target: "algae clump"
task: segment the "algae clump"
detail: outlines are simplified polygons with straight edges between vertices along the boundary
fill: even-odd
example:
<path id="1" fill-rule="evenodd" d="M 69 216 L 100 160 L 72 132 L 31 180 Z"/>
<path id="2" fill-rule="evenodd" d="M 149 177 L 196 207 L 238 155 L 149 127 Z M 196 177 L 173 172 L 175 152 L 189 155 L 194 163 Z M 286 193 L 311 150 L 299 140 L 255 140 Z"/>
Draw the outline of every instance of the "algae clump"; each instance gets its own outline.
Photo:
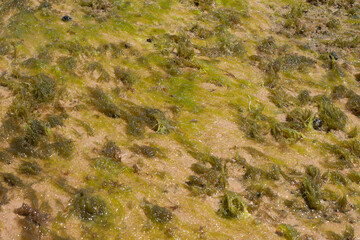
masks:
<path id="1" fill-rule="evenodd" d="M 244 202 L 238 194 L 233 192 L 227 191 L 222 198 L 221 202 L 220 203 L 220 207 L 218 213 L 222 216 L 226 218 L 234 218 L 242 216 L 246 216 L 248 215 L 246 202 Z"/>
<path id="2" fill-rule="evenodd" d="M 144 200 L 143 204 L 142 202 L 142 207 L 146 216 L 152 221 L 157 223 L 164 224 L 170 222 L 173 218 L 174 217 L 170 210 L 166 209 L 168 208 L 158 206 L 158 205 L 153 204 L 148 201 Z"/>

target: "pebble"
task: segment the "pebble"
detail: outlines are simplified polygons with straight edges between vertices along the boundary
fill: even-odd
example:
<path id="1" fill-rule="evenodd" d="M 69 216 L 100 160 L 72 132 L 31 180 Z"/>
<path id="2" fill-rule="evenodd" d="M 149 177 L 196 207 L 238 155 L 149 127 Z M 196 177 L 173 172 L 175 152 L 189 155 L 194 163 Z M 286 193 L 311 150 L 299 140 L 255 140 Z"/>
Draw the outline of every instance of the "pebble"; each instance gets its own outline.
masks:
<path id="1" fill-rule="evenodd" d="M 62 17 L 62 21 L 67 22 L 72 21 L 72 18 L 70 16 L 66 15 Z"/>

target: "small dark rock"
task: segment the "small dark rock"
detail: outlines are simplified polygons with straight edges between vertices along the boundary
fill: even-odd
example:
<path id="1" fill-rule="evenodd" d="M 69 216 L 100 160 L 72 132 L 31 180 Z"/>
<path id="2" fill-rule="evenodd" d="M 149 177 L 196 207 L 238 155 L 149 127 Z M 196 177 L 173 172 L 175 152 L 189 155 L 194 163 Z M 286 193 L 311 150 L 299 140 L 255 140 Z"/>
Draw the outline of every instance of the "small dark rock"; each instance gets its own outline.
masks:
<path id="1" fill-rule="evenodd" d="M 360 82 L 360 73 L 358 73 L 353 76 L 355 76 L 355 80 L 358 82 Z"/>
<path id="2" fill-rule="evenodd" d="M 322 120 L 318 118 L 315 118 L 313 121 L 313 128 L 318 131 L 320 131 L 322 128 L 322 124 L 323 126 Z"/>
<path id="3" fill-rule="evenodd" d="M 70 16 L 66 15 L 62 17 L 62 21 L 67 22 L 72 21 L 72 18 Z"/>
<path id="4" fill-rule="evenodd" d="M 335 52 L 330 52 L 329 56 L 331 60 L 334 59 L 334 60 L 338 60 L 339 57 L 338 56 Z"/>

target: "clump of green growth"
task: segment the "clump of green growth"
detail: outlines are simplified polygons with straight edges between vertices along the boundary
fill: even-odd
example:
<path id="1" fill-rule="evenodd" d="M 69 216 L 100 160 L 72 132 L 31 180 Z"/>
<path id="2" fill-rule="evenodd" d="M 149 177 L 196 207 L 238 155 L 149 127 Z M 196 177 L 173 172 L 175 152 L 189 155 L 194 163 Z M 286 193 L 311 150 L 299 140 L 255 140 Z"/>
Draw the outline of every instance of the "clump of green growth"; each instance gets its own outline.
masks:
<path id="1" fill-rule="evenodd" d="M 299 131 L 310 129 L 312 128 L 312 124 L 314 119 L 314 113 L 310 110 L 307 109 L 295 108 L 287 114 L 286 119 L 286 120 L 290 125 L 292 129 Z"/>
<path id="2" fill-rule="evenodd" d="M 22 99 L 16 97 L 10 106 L 9 105 L 8 111 L 7 113 L 10 118 L 17 122 L 21 122 L 29 119 L 31 114 L 30 112 L 30 108 L 31 108 L 30 104 Z"/>
<path id="3" fill-rule="evenodd" d="M 32 95 L 34 100 L 38 103 L 48 103 L 53 100 L 54 100 L 56 92 L 56 85 L 57 85 L 55 80 L 43 74 L 40 74 L 32 78 L 30 92 Z"/>
<path id="4" fill-rule="evenodd" d="M 351 171 L 351 172 L 347 174 L 347 177 L 353 182 L 357 184 L 360 184 L 360 173 L 353 171 Z"/>
<path id="5" fill-rule="evenodd" d="M 226 55 L 242 56 L 246 51 L 244 46 L 241 40 L 238 39 L 229 33 L 230 32 L 225 31 L 218 34 L 217 46 L 216 47 L 217 50 L 219 55 L 228 56 Z"/>
<path id="6" fill-rule="evenodd" d="M 132 151 L 137 154 L 140 154 L 148 158 L 159 157 L 164 157 L 164 154 L 161 149 L 158 148 L 153 146 L 148 146 L 144 145 L 140 146 L 136 144 L 135 144 L 129 149 Z"/>
<path id="7" fill-rule="evenodd" d="M 356 36 L 351 39 L 337 38 L 337 39 L 333 41 L 332 45 L 341 48 L 356 48 L 360 43 L 360 37 L 358 36 Z"/>
<path id="8" fill-rule="evenodd" d="M 111 141 L 107 141 L 103 147 L 101 151 L 101 153 L 103 156 L 111 158 L 117 161 L 121 161 L 121 151 L 119 147 L 117 146 L 115 142 Z"/>
<path id="9" fill-rule="evenodd" d="M 250 202 L 251 200 L 251 204 L 249 207 L 249 211 L 252 211 L 257 209 L 260 205 L 262 201 L 261 199 L 265 196 L 272 200 L 275 200 L 277 196 L 275 192 L 265 183 L 263 182 L 259 182 L 261 183 L 251 183 L 249 187 L 246 188 L 246 197 Z"/>
<path id="10" fill-rule="evenodd" d="M 341 146 L 347 149 L 355 158 L 356 159 L 360 157 L 360 143 L 359 141 L 355 139 L 350 139 L 352 140 L 343 141 L 341 144 Z"/>
<path id="11" fill-rule="evenodd" d="M 321 191 L 319 186 L 315 184 L 316 183 L 308 178 L 305 178 L 302 183 L 303 184 L 302 189 L 303 196 L 309 208 L 315 210 L 319 210 L 322 208 L 320 200 L 321 195 Z"/>
<path id="12" fill-rule="evenodd" d="M 270 101 L 274 103 L 278 108 L 282 108 L 292 106 L 294 101 L 293 97 L 289 96 L 284 90 L 280 88 L 275 88 L 277 89 L 269 89 L 271 96 L 269 97 Z"/>
<path id="13" fill-rule="evenodd" d="M 345 213 L 347 210 L 348 201 L 347 199 L 347 195 L 342 196 L 344 197 L 339 198 L 336 202 L 335 209 L 340 212 Z"/>
<path id="14" fill-rule="evenodd" d="M 298 94 L 297 99 L 297 104 L 300 106 L 304 106 L 310 103 L 312 99 L 310 95 L 310 91 L 306 90 L 303 90 Z"/>
<path id="15" fill-rule="evenodd" d="M 260 42 L 261 43 L 257 46 L 257 50 L 262 53 L 270 54 L 274 54 L 275 53 L 277 49 L 277 44 L 276 46 L 275 39 L 273 37 L 269 37 Z"/>
<path id="16" fill-rule="evenodd" d="M 145 117 L 145 121 L 149 128 L 161 134 L 168 134 L 173 128 L 171 122 L 167 119 L 165 115 L 161 110 L 153 108 L 144 108 Z"/>
<path id="17" fill-rule="evenodd" d="M 195 53 L 193 45 L 189 39 L 186 35 L 183 34 L 179 36 L 178 37 L 175 41 L 176 45 L 176 55 L 180 58 L 191 60 L 195 55 Z"/>
<path id="18" fill-rule="evenodd" d="M 270 131 L 272 135 L 277 141 L 284 142 L 292 143 L 296 142 L 302 138 L 304 138 L 304 135 L 300 132 L 292 128 L 292 124 L 290 124 L 286 122 L 279 122 L 274 119 L 270 121 Z"/>
<path id="19" fill-rule="evenodd" d="M 321 173 L 319 168 L 313 165 L 310 165 L 306 167 L 306 176 L 312 181 L 316 183 L 314 184 L 321 185 L 322 183 L 322 178 Z"/>
<path id="20" fill-rule="evenodd" d="M 87 66 L 85 70 L 90 73 L 93 74 L 96 72 L 98 74 L 97 77 L 97 81 L 102 82 L 108 82 L 110 81 L 110 77 L 109 73 L 105 70 L 102 64 L 98 62 L 90 62 Z"/>
<path id="21" fill-rule="evenodd" d="M 337 30 L 341 28 L 341 24 L 339 20 L 334 18 L 330 18 L 330 19 L 326 24 L 327 27 L 332 30 Z"/>
<path id="22" fill-rule="evenodd" d="M 0 56 L 4 56 L 10 53 L 12 48 L 11 49 L 11 44 L 7 43 L 4 39 L 0 39 Z"/>
<path id="23" fill-rule="evenodd" d="M 47 134 L 47 130 L 45 124 L 38 120 L 32 120 L 27 127 L 25 131 L 25 135 L 24 140 L 31 145 L 34 146 L 38 145 L 38 144 Z"/>
<path id="24" fill-rule="evenodd" d="M 133 114 L 127 114 L 126 117 L 127 126 L 126 129 L 126 133 L 129 135 L 137 137 L 142 137 L 145 131 L 145 128 L 146 124 L 141 117 L 137 117 L 132 115 Z"/>
<path id="25" fill-rule="evenodd" d="M 64 126 L 64 120 L 68 118 L 67 114 L 63 114 L 57 115 L 53 114 L 50 114 L 46 115 L 46 125 L 52 128 L 59 126 Z"/>
<path id="26" fill-rule="evenodd" d="M 12 156 L 6 152 L 4 151 L 0 151 L 0 162 L 1 162 L 5 164 L 11 164 L 12 162 Z"/>
<path id="27" fill-rule="evenodd" d="M 349 168 L 353 167 L 354 157 L 347 149 L 342 146 L 336 145 L 327 144 L 323 144 L 322 147 L 327 150 L 333 154 L 337 157 L 337 162 L 333 163 L 334 164 L 328 163 L 329 167 L 341 169 L 345 168 L 343 167 Z"/>
<path id="28" fill-rule="evenodd" d="M 191 2 L 197 7 L 201 8 L 203 10 L 208 10 L 212 8 L 216 2 L 215 0 L 190 0 L 190 2 Z"/>
<path id="29" fill-rule="evenodd" d="M 275 72 L 283 71 L 281 72 L 283 72 L 295 70 L 300 71 L 304 71 L 309 67 L 313 66 L 316 62 L 312 59 L 304 56 L 293 55 L 291 54 L 287 54 L 287 55 L 277 58 L 274 62 L 270 63 L 269 68 L 271 67 Z"/>
<path id="30" fill-rule="evenodd" d="M 345 74 L 341 66 L 336 62 L 336 58 L 331 54 L 330 55 L 329 68 L 328 76 L 327 76 L 330 81 L 335 81 L 339 80 L 345 76 Z"/>
<path id="31" fill-rule="evenodd" d="M 300 234 L 299 233 L 294 227 L 288 224 L 281 224 L 278 226 L 281 236 L 288 240 L 295 240 L 299 239 Z"/>
<path id="32" fill-rule="evenodd" d="M 84 129 L 88 136 L 92 136 L 91 137 L 95 136 L 95 133 L 93 128 L 87 123 L 79 119 L 75 119 L 76 122 Z"/>
<path id="33" fill-rule="evenodd" d="M 129 88 L 133 86 L 138 80 L 138 78 L 134 72 L 128 69 L 121 68 L 119 67 L 115 67 L 114 69 L 115 77 L 117 82 L 121 81 L 124 85 L 124 86 Z"/>
<path id="34" fill-rule="evenodd" d="M 92 53 L 90 52 L 94 52 L 94 48 L 93 50 L 92 47 L 87 46 L 83 43 L 79 43 L 78 41 L 72 41 L 68 40 L 70 41 L 63 41 L 55 42 L 57 43 L 53 46 L 59 49 L 68 51 L 70 55 L 74 56 L 75 57 L 82 55 L 82 54 L 89 55 Z"/>
<path id="35" fill-rule="evenodd" d="M 360 117 L 360 96 L 358 95 L 352 95 L 348 100 L 348 102 L 346 104 L 346 108 L 353 114 L 358 117 Z"/>
<path id="36" fill-rule="evenodd" d="M 91 221 L 96 221 L 103 217 L 106 217 L 109 213 L 109 211 L 107 207 L 105 202 L 98 196 L 93 196 L 86 191 L 85 190 L 81 190 L 74 196 L 74 200 L 72 204 L 73 210 L 81 219 Z"/>
<path id="37" fill-rule="evenodd" d="M 220 202 L 220 207 L 218 211 L 218 212 L 222 217 L 229 218 L 235 218 L 248 215 L 247 209 L 247 205 L 246 204 L 237 193 L 226 191 Z"/>
<path id="38" fill-rule="evenodd" d="M 338 171 L 333 171 L 326 174 L 326 177 L 331 183 L 340 185 L 347 186 L 349 183 L 349 179 L 340 172 Z"/>
<path id="39" fill-rule="evenodd" d="M 197 24 L 193 26 L 190 30 L 190 32 L 194 33 L 199 39 L 207 39 L 213 36 L 214 35 L 213 31 L 211 31 Z"/>
<path id="40" fill-rule="evenodd" d="M 4 182 L 8 184 L 9 186 L 16 187 L 20 187 L 24 186 L 24 184 L 22 180 L 13 174 L 11 173 L 4 173 L 2 174 Z"/>
<path id="41" fill-rule="evenodd" d="M 26 157 L 34 156 L 35 154 L 35 149 L 33 145 L 32 146 L 29 142 L 28 143 L 24 137 L 15 137 L 10 141 L 10 145 L 9 152 L 13 153 L 12 154 L 21 156 Z"/>
<path id="42" fill-rule="evenodd" d="M 332 89 L 331 98 L 334 100 L 340 99 L 344 98 L 348 96 L 348 89 L 343 85 L 340 85 L 336 86 Z"/>
<path id="43" fill-rule="evenodd" d="M 160 110 L 155 108 L 145 107 L 130 106 L 128 108 L 131 114 L 127 114 L 125 119 L 128 124 L 128 132 L 132 135 L 138 136 L 142 136 L 145 126 L 149 127 L 152 130 L 158 133 L 163 134 L 168 134 L 173 128 L 172 124 L 166 117 L 164 113 Z"/>
<path id="44" fill-rule="evenodd" d="M 216 189 L 208 182 L 204 178 L 192 175 L 190 175 L 187 179 L 186 184 L 187 188 L 192 192 L 192 194 L 196 196 L 201 195 L 206 195 L 210 196 L 214 194 L 216 191 Z"/>
<path id="45" fill-rule="evenodd" d="M 42 63 L 39 59 L 33 58 L 29 58 L 25 60 L 20 64 L 24 67 L 30 69 L 36 69 L 40 68 L 40 67 Z"/>
<path id="46" fill-rule="evenodd" d="M 40 166 L 35 162 L 31 162 L 25 161 L 19 166 L 18 170 L 21 174 L 32 175 L 36 175 L 40 174 L 41 170 Z"/>
<path id="47" fill-rule="evenodd" d="M 250 179 L 254 181 L 265 180 L 279 180 L 280 178 L 280 173 L 279 168 L 275 165 L 274 164 L 270 170 L 271 171 L 265 171 L 259 168 L 254 167 L 249 165 L 246 166 L 246 171 L 244 175 L 244 179 Z"/>
<path id="48" fill-rule="evenodd" d="M 309 208 L 315 210 L 320 210 L 322 207 L 320 200 L 321 200 L 321 184 L 320 177 L 321 179 L 320 170 L 312 165 L 307 167 L 306 172 L 307 176 L 303 179 L 302 184 L 301 191 L 304 198 Z"/>
<path id="49" fill-rule="evenodd" d="M 123 52 L 120 45 L 119 44 L 111 43 L 101 44 L 97 49 L 97 51 L 104 54 L 105 53 L 110 52 L 113 58 L 117 58 L 124 54 L 123 53 Z"/>
<path id="50" fill-rule="evenodd" d="M 0 13 L 2 14 L 7 13 L 11 10 L 15 9 L 22 10 L 27 10 L 29 8 L 28 3 L 26 0 L 10 0 L 12 1 L 8 1 L 1 3 L 0 8 Z"/>
<path id="51" fill-rule="evenodd" d="M 327 131 L 334 130 L 344 130 L 345 126 L 347 122 L 347 116 L 341 110 L 341 109 L 333 105 L 330 99 L 323 95 L 319 95 L 315 97 L 314 96 L 314 101 L 317 102 L 319 111 L 318 110 L 318 114 L 319 118 L 323 121 L 324 127 Z"/>
<path id="52" fill-rule="evenodd" d="M 65 159 L 70 159 L 73 155 L 75 150 L 75 146 L 73 141 L 70 139 L 68 139 L 58 134 L 55 135 L 55 140 L 52 146 L 59 156 Z"/>
<path id="53" fill-rule="evenodd" d="M 110 1 L 104 0 L 83 0 L 80 2 L 80 6 L 85 7 L 90 7 L 92 10 L 107 11 L 113 7 L 113 5 Z"/>
<path id="54" fill-rule="evenodd" d="M 118 173 L 126 171 L 131 172 L 133 170 L 127 167 L 119 161 L 117 161 L 112 158 L 103 157 L 93 158 L 93 167 L 97 169 L 107 171 L 105 172 Z"/>
<path id="55" fill-rule="evenodd" d="M 144 200 L 141 205 L 142 208 L 146 216 L 152 221 L 157 223 L 164 224 L 170 222 L 173 218 L 174 217 L 171 211 L 164 207 L 161 207 L 157 205 L 153 204 L 146 200 Z"/>
<path id="56" fill-rule="evenodd" d="M 76 66 L 76 62 L 74 58 L 72 57 L 61 57 L 57 60 L 58 66 L 59 64 L 60 69 L 66 72 L 71 73 L 75 70 Z"/>
<path id="57" fill-rule="evenodd" d="M 217 39 L 215 44 L 213 46 L 209 47 L 196 47 L 200 50 L 201 54 L 210 57 L 214 58 L 224 56 L 231 56 L 240 57 L 244 55 L 246 51 L 246 50 L 242 41 L 235 36 L 233 35 L 229 32 L 225 30 L 219 30 L 215 35 Z"/>
<path id="58" fill-rule="evenodd" d="M 355 234 L 354 229 L 351 225 L 347 225 L 345 230 L 342 235 L 340 235 L 334 232 L 330 231 L 329 230 L 328 235 L 329 239 L 334 240 L 355 240 Z"/>
<path id="59" fill-rule="evenodd" d="M 117 118 L 124 117 L 124 111 L 121 110 L 117 105 L 113 103 L 109 97 L 104 93 L 102 89 L 98 88 L 90 88 L 89 91 L 90 91 L 90 95 L 92 98 L 92 103 L 97 109 L 99 111 L 109 117 L 113 118 Z"/>
<path id="60" fill-rule="evenodd" d="M 1 183 L 0 184 L 0 206 L 6 203 L 8 200 L 7 194 L 8 190 L 7 188 L 3 187 Z"/>
<path id="61" fill-rule="evenodd" d="M 358 136 L 359 132 L 358 128 L 357 127 L 357 126 L 353 127 L 348 133 L 348 138 L 352 139 L 350 138 L 356 138 Z"/>
<path id="62" fill-rule="evenodd" d="M 305 33 L 305 27 L 302 23 L 301 18 L 302 18 L 305 11 L 304 6 L 302 5 L 295 5 L 294 7 L 293 5 L 289 13 L 285 16 L 286 20 L 284 24 L 284 27 L 288 29 L 293 29 L 295 30 L 295 34 L 300 35 L 304 33 Z"/>
<path id="63" fill-rule="evenodd" d="M 268 121 L 268 117 L 262 113 L 264 109 L 264 106 L 260 106 L 262 107 L 257 107 L 253 109 L 249 109 L 249 113 L 245 116 L 241 113 L 239 117 L 239 125 L 240 129 L 244 132 L 247 138 L 253 139 L 261 142 L 265 140 L 264 137 L 269 131 Z"/>
<path id="64" fill-rule="evenodd" d="M 210 196 L 217 192 L 222 190 L 226 188 L 227 183 L 226 174 L 227 176 L 225 164 L 223 167 L 221 163 L 214 163 L 213 161 L 216 159 L 210 159 L 211 155 L 206 162 L 192 164 L 191 170 L 199 176 L 190 175 L 186 183 L 190 191 L 195 195 L 206 195 Z M 210 160 L 214 164 L 212 168 L 207 167 L 206 165 Z M 217 164 L 221 166 L 220 169 L 216 168 Z"/>
<path id="65" fill-rule="evenodd" d="M 204 164 L 210 164 L 213 169 L 217 171 L 221 171 L 223 168 L 223 159 L 217 157 L 213 155 L 207 153 L 203 153 L 195 151 L 189 151 L 189 154 L 199 161 Z"/>
<path id="66" fill-rule="evenodd" d="M 245 11 L 242 12 L 238 11 L 234 8 L 219 8 L 221 9 L 217 9 L 211 13 L 219 22 L 219 25 L 222 26 L 233 28 L 241 24 L 241 17 L 247 16 Z"/>

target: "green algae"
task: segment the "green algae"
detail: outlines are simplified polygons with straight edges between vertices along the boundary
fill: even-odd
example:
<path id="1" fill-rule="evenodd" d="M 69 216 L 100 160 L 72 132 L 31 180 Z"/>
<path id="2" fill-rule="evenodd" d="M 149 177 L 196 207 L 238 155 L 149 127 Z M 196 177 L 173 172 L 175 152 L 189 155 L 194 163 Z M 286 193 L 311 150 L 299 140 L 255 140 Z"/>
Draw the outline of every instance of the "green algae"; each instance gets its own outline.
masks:
<path id="1" fill-rule="evenodd" d="M 29 176 L 32 175 L 36 175 L 40 174 L 41 170 L 40 166 L 35 162 L 31 162 L 25 161 L 27 162 L 24 162 L 20 165 L 18 171 L 20 172 L 18 173 L 24 174 Z"/>
<path id="2" fill-rule="evenodd" d="M 74 209 L 74 213 L 78 215 L 81 219 L 91 221 L 96 221 L 100 219 L 98 218 L 106 217 L 109 213 L 109 211 L 105 203 L 99 196 L 95 196 L 91 195 L 85 191 L 81 191 L 75 195 L 75 197 L 74 201 L 72 205 Z"/>
<path id="3" fill-rule="evenodd" d="M 339 240 L 347 239 L 352 240 L 356 239 L 355 238 L 354 228 L 350 225 L 346 225 L 346 227 L 345 231 L 341 235 L 331 231 L 328 232 L 328 235 L 330 239 Z"/>
<path id="4" fill-rule="evenodd" d="M 55 137 L 55 141 L 52 145 L 54 149 L 60 157 L 64 158 L 65 159 L 70 159 L 73 155 L 75 151 L 75 147 L 74 142 L 70 139 L 68 139 L 60 135 L 56 135 Z"/>
<path id="5" fill-rule="evenodd" d="M 319 100 L 318 105 L 319 110 L 318 114 L 320 119 L 324 122 L 324 126 L 326 130 L 344 130 L 346 124 L 348 119 L 341 109 L 333 105 L 331 101 L 325 98 Z"/>
<path id="6" fill-rule="evenodd" d="M 142 204 L 142 207 L 146 216 L 152 221 L 157 223 L 164 224 L 170 222 L 173 218 L 174 217 L 173 215 L 167 208 L 158 206 L 158 205 L 153 204 L 146 200 L 144 200 Z"/>
<path id="7" fill-rule="evenodd" d="M 237 193 L 227 191 L 223 197 L 220 203 L 220 207 L 218 213 L 222 216 L 228 218 L 234 218 L 242 216 L 247 216 L 248 214 L 247 210 L 247 206 L 245 203 Z"/>
<path id="8" fill-rule="evenodd" d="M 274 162 L 283 157 L 290 160 L 283 163 L 285 171 L 289 171 L 294 185 L 302 175 L 296 175 L 297 164 L 291 171 L 286 166 L 297 160 L 298 164 L 307 164 L 310 157 L 318 161 L 317 152 L 304 151 L 300 160 L 292 156 L 293 149 L 318 147 L 314 139 L 330 143 L 325 148 L 337 158 L 334 164 L 319 162 L 322 169 L 335 168 L 352 181 L 357 178 L 342 171 L 344 167 L 356 168 L 358 152 L 357 141 L 336 141 L 331 130 L 346 130 L 346 137 L 356 138 L 356 134 L 349 134 L 355 123 L 343 120 L 336 108 L 342 109 L 342 98 L 354 97 L 331 83 L 323 83 L 320 74 L 322 67 L 314 61 L 323 49 L 343 47 L 345 51 L 338 55 L 351 67 L 353 63 L 347 56 L 346 48 L 356 46 L 356 42 L 346 38 L 334 45 L 334 32 L 328 32 L 329 41 L 320 41 L 322 30 L 316 30 L 315 44 L 306 42 L 316 28 L 309 20 L 314 10 L 309 6 L 289 1 L 269 2 L 261 7 L 275 11 L 270 21 L 262 8 L 257 9 L 259 3 L 249 4 L 245 1 L 161 1 L 157 3 L 106 1 L 90 1 L 66 2 L 66 11 L 76 6 L 70 13 L 74 20 L 68 23 L 61 22 L 56 1 L 36 6 L 29 2 L 19 1 L 0 4 L 0 11 L 6 11 L 12 22 L 7 32 L 16 31 L 12 37 L 20 37 L 21 41 L 15 43 L 11 38 L 5 41 L 0 65 L 10 61 L 14 73 L 4 73 L 12 82 L 4 93 L 6 99 L 8 89 L 15 98 L 11 107 L 6 110 L 10 119 L 4 124 L 10 137 L 4 143 L 4 163 L 17 167 L 20 157 L 39 158 L 44 172 L 69 179 L 78 186 L 85 182 L 95 188 L 96 194 L 88 194 L 80 205 L 89 205 L 89 214 L 95 213 L 93 219 L 102 219 L 101 211 L 91 210 L 91 197 L 97 195 L 107 203 L 107 208 L 121 212 L 111 224 L 92 223 L 81 216 L 81 209 L 76 215 L 85 222 L 80 226 L 72 225 L 72 233 L 58 232 L 53 236 L 66 238 L 74 232 L 82 231 L 85 238 L 106 239 L 108 235 L 120 238 L 193 238 L 198 235 L 213 239 L 250 235 L 274 238 L 275 229 L 264 221 L 242 221 L 240 216 L 222 219 L 216 215 L 216 209 L 207 206 L 208 201 L 203 195 L 225 194 L 221 201 L 226 205 L 226 186 L 232 186 L 234 178 L 247 183 L 248 196 L 242 190 L 238 195 L 254 200 L 255 204 L 262 205 L 262 196 L 281 202 L 276 193 L 282 190 L 282 169 L 274 165 L 261 166 L 250 161 L 254 169 L 247 182 L 240 177 L 250 168 L 245 162 L 236 167 L 222 157 L 253 143 L 256 150 L 264 147 L 263 156 L 252 154 L 253 159 Z M 190 215 L 196 220 L 206 219 L 210 223 L 202 231 L 200 226 L 189 227 L 181 219 L 173 218 L 169 227 L 146 226 L 142 229 L 141 213 L 136 206 L 139 196 L 132 194 L 125 198 L 120 186 L 130 186 L 142 196 L 153 199 L 165 198 L 172 201 L 185 178 L 151 178 L 148 174 L 164 177 L 164 171 L 150 169 L 153 163 L 139 165 L 140 171 L 123 174 L 128 158 L 126 147 L 133 146 L 135 138 L 138 146 L 152 146 L 149 142 L 160 141 L 167 158 L 154 160 L 157 164 L 166 160 L 165 168 L 184 169 L 178 162 L 180 157 L 192 172 L 184 187 L 190 187 L 191 197 L 184 194 L 180 197 L 179 210 L 186 214 L 190 211 L 182 202 L 197 202 L 202 197 L 198 207 L 204 215 Z M 275 80 L 266 84 L 273 92 L 277 108 L 263 101 L 264 108 L 258 111 L 251 100 L 262 99 L 263 77 L 255 76 L 261 64 L 269 64 Z M 173 146 L 171 138 L 182 134 L 198 145 L 206 144 L 209 154 L 192 154 L 200 162 L 190 165 L 182 146 Z M 310 91 L 327 93 L 331 90 L 332 107 L 319 107 L 319 112 L 315 114 Z M 349 203 L 357 200 L 356 196 L 338 195 L 331 207 L 341 212 L 353 211 Z M 316 170 L 309 170 L 305 177 L 316 183 L 330 179 L 327 184 L 345 184 L 333 170 L 321 180 L 314 177 Z M 279 27 L 285 19 L 288 31 L 296 34 L 286 41 L 287 47 L 282 46 L 285 35 L 280 32 L 267 32 L 274 20 Z M 335 79 L 356 92 L 357 88 L 346 77 L 348 68 L 340 64 L 329 70 L 343 71 L 346 76 Z M 264 57 L 259 65 L 251 65 L 245 56 L 245 50 L 251 54 L 255 51 Z M 39 83 L 33 92 L 33 86 L 39 72 L 55 80 L 54 88 L 49 82 Z M 307 217 L 312 224 L 311 212 L 301 209 L 296 221 L 302 226 Z M 341 33 L 348 25 L 339 17 L 342 27 L 332 27 L 326 15 L 325 22 L 318 23 Z M 311 131 L 317 118 L 321 120 L 327 133 Z M 61 109 L 52 107 L 59 100 L 70 117 L 68 121 L 60 116 Z M 112 70 L 117 65 L 131 76 L 117 77 Z M 295 7 L 285 17 L 280 7 L 283 2 Z M 114 141 L 94 142 L 92 127 L 97 137 L 107 136 Z M 228 109 L 229 102 L 239 104 L 243 110 L 236 112 Z M 160 22 L 173 24 L 175 20 L 183 26 L 171 30 Z M 83 165 L 89 159 L 90 169 L 79 173 L 77 167 Z M 309 186 L 303 193 L 306 203 L 313 194 Z M 230 137 L 225 144 L 220 136 L 227 137 L 229 131 L 236 135 L 236 141 Z M 300 83 L 310 88 L 297 96 Z M 160 34 L 173 34 L 159 45 Z M 79 114 L 86 116 L 86 125 L 75 119 Z M 13 17 L 9 9 L 27 16 Z M 167 112 L 168 106 L 174 106 L 181 111 Z M 74 123 L 85 131 L 89 136 L 73 128 Z M 231 124 L 236 117 L 239 129 L 232 128 Z M 339 13 L 342 17 L 343 6 L 351 3 L 340 3 Z M 249 207 L 254 215 L 262 208 Z M 282 88 L 286 93 L 283 98 L 276 91 Z M 259 184 L 248 183 L 253 179 L 261 179 Z M 253 25 L 261 19 L 261 30 Z M 71 224 L 74 219 L 68 218 L 62 224 Z M 302 44 L 308 46 L 307 51 L 297 47 Z M 94 87 L 87 93 L 81 87 Z M 120 149 L 125 162 L 120 164 Z M 224 117 L 230 126 L 218 120 Z M 100 113 L 88 114 L 93 108 Z M 295 147 L 290 147 L 283 142 L 291 142 Z M 348 11 L 354 17 L 357 10 Z M 28 17 L 33 11 L 36 19 Z M 19 20 L 24 19 L 27 30 Z M 61 159 L 73 157 L 72 162 Z M 207 127 L 213 122 L 216 128 Z M 30 220 L 27 228 L 33 229 Z M 95 87 L 93 80 L 102 88 Z M 7 15 L 2 20 L 7 24 Z M 248 141 L 244 136 L 257 141 Z M 9 141 L 11 148 L 5 149 Z M 93 159 L 95 153 L 101 156 Z M 246 96 L 251 96 L 249 104 Z M 34 231 L 33 236 L 41 235 Z M 17 123 L 10 128 L 11 122 Z M 271 134 L 279 143 L 274 142 Z M 156 183 L 161 180 L 163 186 Z M 34 40 L 29 40 L 30 33 Z M 203 67 L 205 61 L 210 63 Z"/>
<path id="9" fill-rule="evenodd" d="M 20 187 L 24 186 L 24 184 L 22 180 L 18 177 L 11 173 L 4 173 L 2 174 L 4 182 L 8 184 L 9 186 L 16 187 Z"/>

